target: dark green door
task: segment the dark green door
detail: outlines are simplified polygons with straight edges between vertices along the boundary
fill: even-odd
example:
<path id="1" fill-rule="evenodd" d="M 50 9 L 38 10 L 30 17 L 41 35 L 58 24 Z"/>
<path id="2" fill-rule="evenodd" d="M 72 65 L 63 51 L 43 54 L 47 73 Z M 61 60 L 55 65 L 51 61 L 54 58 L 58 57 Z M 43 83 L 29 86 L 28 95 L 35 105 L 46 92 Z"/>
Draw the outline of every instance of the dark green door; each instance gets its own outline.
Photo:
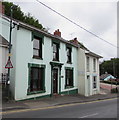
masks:
<path id="1" fill-rule="evenodd" d="M 53 70 L 53 94 L 59 93 L 58 92 L 58 70 L 59 69 L 55 68 Z"/>

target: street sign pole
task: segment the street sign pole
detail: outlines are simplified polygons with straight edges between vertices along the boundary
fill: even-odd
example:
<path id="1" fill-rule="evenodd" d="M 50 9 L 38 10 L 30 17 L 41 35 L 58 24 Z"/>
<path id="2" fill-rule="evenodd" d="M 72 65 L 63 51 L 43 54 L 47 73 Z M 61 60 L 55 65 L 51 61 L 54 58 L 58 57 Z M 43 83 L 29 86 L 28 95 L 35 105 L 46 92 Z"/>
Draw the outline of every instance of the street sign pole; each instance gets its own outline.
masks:
<path id="1" fill-rule="evenodd" d="M 12 11 L 13 6 L 11 6 L 10 11 L 10 28 L 9 41 L 9 54 L 11 54 L 11 41 L 12 27 L 12 15 L 13 9 Z M 7 80 L 8 90 L 8 98 L 9 96 L 9 91 L 10 77 L 10 68 L 8 68 L 8 76 Z M 11 60 L 11 56 L 8 56 L 8 59 Z"/>

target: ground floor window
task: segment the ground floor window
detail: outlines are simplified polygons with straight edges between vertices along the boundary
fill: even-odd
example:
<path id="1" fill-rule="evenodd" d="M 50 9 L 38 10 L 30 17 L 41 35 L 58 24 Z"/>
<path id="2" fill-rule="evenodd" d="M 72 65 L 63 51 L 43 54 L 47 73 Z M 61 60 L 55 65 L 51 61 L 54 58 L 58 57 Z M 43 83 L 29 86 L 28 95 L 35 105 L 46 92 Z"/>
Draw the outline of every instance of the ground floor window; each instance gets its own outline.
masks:
<path id="1" fill-rule="evenodd" d="M 72 86 L 73 86 L 73 69 L 66 69 L 65 74 L 65 79 L 66 77 L 65 82 L 65 87 Z"/>
<path id="2" fill-rule="evenodd" d="M 45 75 L 45 68 L 41 66 L 35 64 L 35 66 L 33 63 L 31 67 L 29 67 L 29 85 L 28 92 L 31 93 L 42 91 L 46 90 L 45 89 L 45 77 L 44 79 Z"/>
<path id="3" fill-rule="evenodd" d="M 97 88 L 97 77 L 95 76 L 93 76 L 93 89 Z"/>
<path id="4" fill-rule="evenodd" d="M 31 69 L 31 76 L 30 87 L 30 91 L 38 91 L 43 90 L 43 73 L 42 75 L 43 71 L 43 68 L 33 67 Z"/>

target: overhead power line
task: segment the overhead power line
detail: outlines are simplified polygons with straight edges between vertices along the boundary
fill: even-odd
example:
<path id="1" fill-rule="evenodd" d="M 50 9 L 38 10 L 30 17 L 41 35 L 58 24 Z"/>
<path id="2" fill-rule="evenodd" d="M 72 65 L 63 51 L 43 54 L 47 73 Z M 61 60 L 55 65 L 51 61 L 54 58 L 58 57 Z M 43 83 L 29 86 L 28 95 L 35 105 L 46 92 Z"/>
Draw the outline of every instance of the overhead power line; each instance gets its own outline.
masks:
<path id="1" fill-rule="evenodd" d="M 38 0 L 36 0 L 36 1 L 49 9 L 59 15 L 67 20 L 72 23 L 79 27 L 85 31 L 91 34 L 101 40 L 109 44 L 114 47 L 119 48 L 119 47 L 107 41 L 94 33 L 88 30 L 75 22 L 68 18 L 63 15 L 55 10 L 48 6 L 42 2 Z"/>

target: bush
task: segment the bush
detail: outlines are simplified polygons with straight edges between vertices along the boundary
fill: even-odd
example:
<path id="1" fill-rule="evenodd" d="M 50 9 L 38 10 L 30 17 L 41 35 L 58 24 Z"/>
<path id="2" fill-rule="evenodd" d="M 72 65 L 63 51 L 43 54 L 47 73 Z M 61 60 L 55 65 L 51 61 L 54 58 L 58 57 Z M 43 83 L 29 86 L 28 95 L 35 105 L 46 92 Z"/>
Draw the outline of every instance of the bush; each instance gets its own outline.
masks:
<path id="1" fill-rule="evenodd" d="M 118 89 L 116 88 L 118 87 L 111 89 L 111 93 L 119 93 Z"/>

